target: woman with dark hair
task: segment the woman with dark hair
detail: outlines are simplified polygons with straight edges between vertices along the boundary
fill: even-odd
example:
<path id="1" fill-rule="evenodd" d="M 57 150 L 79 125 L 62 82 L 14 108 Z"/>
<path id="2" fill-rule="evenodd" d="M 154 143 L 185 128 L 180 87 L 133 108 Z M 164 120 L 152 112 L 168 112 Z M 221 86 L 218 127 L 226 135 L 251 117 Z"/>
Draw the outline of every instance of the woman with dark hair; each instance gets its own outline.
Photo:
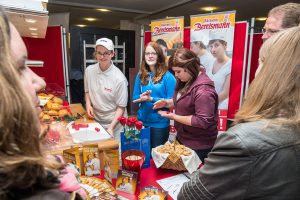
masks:
<path id="1" fill-rule="evenodd" d="M 167 69 L 165 62 L 165 58 L 161 48 L 158 43 L 153 42 L 149 42 L 146 46 L 144 50 L 142 62 L 139 73 L 137 75 L 135 82 L 133 96 L 133 103 L 141 103 L 138 112 L 138 119 L 143 122 L 144 126 L 150 127 L 151 141 L 151 147 L 153 148 L 160 145 L 165 143 L 168 140 L 170 120 L 166 118 L 162 117 L 158 114 L 157 110 L 152 110 L 153 104 L 159 100 L 167 98 L 171 98 L 174 92 L 176 81 L 174 77 Z M 169 108 L 164 110 L 169 111 Z"/>
<path id="2" fill-rule="evenodd" d="M 16 29 L 8 20 L 0 6 L 0 91 L 1 95 L 0 104 L 0 108 L 1 112 L 0 117 L 0 200 L 13 199 L 75 199 L 75 193 L 64 192 L 61 188 L 61 180 L 63 176 L 63 165 L 53 157 L 46 156 L 41 149 L 40 144 L 40 124 L 38 119 L 38 115 L 41 111 L 36 93 L 45 87 L 45 82 L 25 65 L 25 61 L 27 58 L 27 51 L 25 45 Z"/>
<path id="3" fill-rule="evenodd" d="M 213 83 L 206 74 L 204 69 L 200 67 L 200 61 L 196 54 L 188 49 L 182 48 L 176 50 L 170 62 L 171 65 L 177 79 L 177 83 L 173 99 L 169 99 L 161 100 L 155 103 L 153 109 L 156 109 L 164 107 L 170 108 L 175 107 L 175 114 L 164 111 L 158 111 L 162 116 L 175 121 L 175 127 L 177 130 L 177 141 L 194 150 L 202 161 L 203 162 L 208 153 L 212 148 L 216 139 L 218 131 L 217 129 L 218 117 L 218 97 Z"/>

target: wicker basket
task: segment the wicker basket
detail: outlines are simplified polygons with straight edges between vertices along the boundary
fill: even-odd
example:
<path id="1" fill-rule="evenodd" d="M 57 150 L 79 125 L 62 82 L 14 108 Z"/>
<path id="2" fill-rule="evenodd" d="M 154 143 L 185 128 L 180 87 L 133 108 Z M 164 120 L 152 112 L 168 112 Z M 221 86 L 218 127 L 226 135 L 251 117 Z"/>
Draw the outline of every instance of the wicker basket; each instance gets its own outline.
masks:
<path id="1" fill-rule="evenodd" d="M 171 152 L 165 161 L 160 167 L 161 168 L 170 169 L 178 171 L 187 171 L 186 167 L 185 166 L 180 155 L 176 154 L 174 153 L 176 152 L 172 152 L 172 154 Z M 176 139 L 174 142 L 175 146 L 176 144 L 180 144 Z"/>
<path id="2" fill-rule="evenodd" d="M 162 168 L 175 170 L 180 171 L 187 171 L 187 170 L 180 156 L 176 155 L 177 154 L 173 153 L 171 154 L 170 154 L 161 167 Z"/>

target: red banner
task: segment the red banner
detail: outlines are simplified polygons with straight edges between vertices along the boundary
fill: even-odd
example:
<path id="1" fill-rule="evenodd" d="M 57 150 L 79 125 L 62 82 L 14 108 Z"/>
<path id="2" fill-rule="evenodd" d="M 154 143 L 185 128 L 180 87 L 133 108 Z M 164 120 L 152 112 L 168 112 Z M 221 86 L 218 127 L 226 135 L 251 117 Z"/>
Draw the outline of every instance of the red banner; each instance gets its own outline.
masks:
<path id="1" fill-rule="evenodd" d="M 48 27 L 47 30 L 46 36 L 44 39 L 30 38 L 26 38 L 28 37 L 23 38 L 28 50 L 28 58 L 31 60 L 39 60 L 44 62 L 44 67 L 33 67 L 31 68 L 35 73 L 44 78 L 47 84 L 47 87 L 50 87 L 49 90 L 53 90 L 60 93 L 57 94 L 64 94 L 58 96 L 64 96 L 65 92 L 65 88 L 64 71 L 63 64 L 62 41 L 62 35 L 60 26 L 53 27 Z"/>
<path id="2" fill-rule="evenodd" d="M 235 27 L 234 40 L 233 50 L 232 67 L 231 77 L 229 98 L 228 111 L 227 115 L 229 119 L 233 119 L 235 114 L 239 108 L 240 101 L 241 97 L 242 81 L 243 70 L 244 66 L 246 69 L 245 50 L 246 40 L 248 36 L 247 31 L 248 33 L 248 29 L 247 22 L 239 22 L 241 23 L 236 23 Z"/>

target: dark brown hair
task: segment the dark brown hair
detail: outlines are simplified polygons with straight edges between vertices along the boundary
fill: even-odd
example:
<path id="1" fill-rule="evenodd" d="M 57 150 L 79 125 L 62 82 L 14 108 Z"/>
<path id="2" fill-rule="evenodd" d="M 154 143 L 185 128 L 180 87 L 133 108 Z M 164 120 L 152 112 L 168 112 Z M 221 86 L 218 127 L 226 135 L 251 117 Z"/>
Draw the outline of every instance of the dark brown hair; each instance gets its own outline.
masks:
<path id="1" fill-rule="evenodd" d="M 142 84 L 145 85 L 149 82 L 149 76 L 150 68 L 148 64 L 146 63 L 145 58 L 145 51 L 147 47 L 147 46 L 151 46 L 155 51 L 157 54 L 157 61 L 155 65 L 156 71 L 156 73 L 152 80 L 155 83 L 160 82 L 164 74 L 166 73 L 167 69 L 165 62 L 165 57 L 161 48 L 156 42 L 150 42 L 145 46 L 143 54 L 142 61 L 139 73 L 140 75 L 140 79 Z"/>
<path id="2" fill-rule="evenodd" d="M 191 79 L 187 82 L 183 82 L 179 80 L 177 80 L 177 84 L 175 90 L 176 92 L 181 91 L 184 93 L 187 89 L 197 78 L 199 74 L 199 73 L 202 69 L 200 66 L 200 60 L 196 54 L 190 50 L 186 48 L 180 48 L 178 49 L 177 49 L 172 57 L 170 57 L 169 64 L 173 67 L 178 67 L 182 68 L 191 75 Z"/>

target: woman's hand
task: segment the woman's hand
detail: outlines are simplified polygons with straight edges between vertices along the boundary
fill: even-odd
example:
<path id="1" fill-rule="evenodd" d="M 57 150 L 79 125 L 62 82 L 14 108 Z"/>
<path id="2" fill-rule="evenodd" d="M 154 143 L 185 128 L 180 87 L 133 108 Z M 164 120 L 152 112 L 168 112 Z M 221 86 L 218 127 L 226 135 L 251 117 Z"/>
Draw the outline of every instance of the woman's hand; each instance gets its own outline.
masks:
<path id="1" fill-rule="evenodd" d="M 161 110 L 157 112 L 163 117 L 167 118 L 171 120 L 174 120 L 176 114 L 173 113 L 168 111 L 161 111 Z"/>
<path id="2" fill-rule="evenodd" d="M 86 109 L 86 111 L 89 118 L 95 118 L 93 110 L 93 107 L 92 106 L 88 106 L 87 104 Z"/>
<path id="3" fill-rule="evenodd" d="M 152 97 L 150 95 L 152 91 L 150 90 L 147 91 L 141 94 L 139 99 L 134 100 L 133 103 L 136 103 L 148 101 L 152 101 Z"/>
<path id="4" fill-rule="evenodd" d="M 157 109 L 161 108 L 166 107 L 167 103 L 168 102 L 164 99 L 160 100 L 154 103 L 153 109 L 155 109 L 153 110 Z"/>

